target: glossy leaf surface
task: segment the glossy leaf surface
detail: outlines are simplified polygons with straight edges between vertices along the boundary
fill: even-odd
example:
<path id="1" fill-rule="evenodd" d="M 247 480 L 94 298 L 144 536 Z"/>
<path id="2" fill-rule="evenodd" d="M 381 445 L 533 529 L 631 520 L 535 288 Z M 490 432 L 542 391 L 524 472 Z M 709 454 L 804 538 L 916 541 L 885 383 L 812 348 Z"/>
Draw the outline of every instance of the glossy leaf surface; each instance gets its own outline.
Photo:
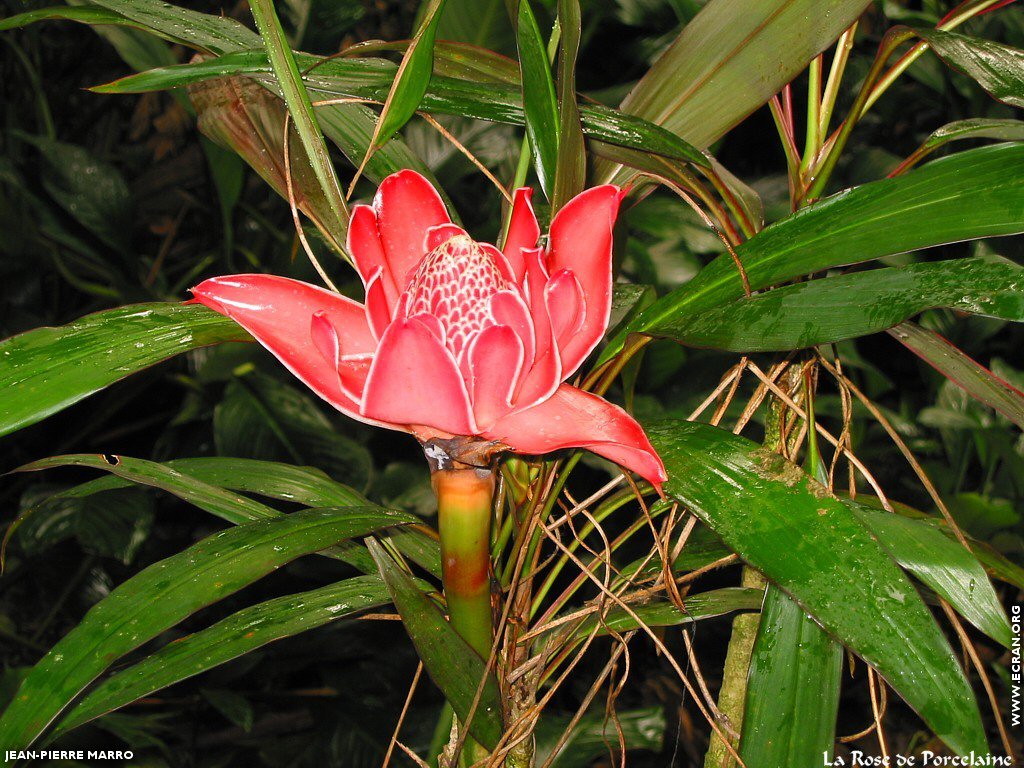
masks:
<path id="1" fill-rule="evenodd" d="M 149 694 L 225 663 L 274 641 L 310 630 L 362 610 L 390 602 L 382 581 L 377 576 L 360 576 L 314 590 L 267 601 L 239 611 L 209 627 L 164 646 L 138 663 L 105 679 L 71 708 L 67 715 L 57 726 L 56 733 L 65 732 Z"/>
<path id="2" fill-rule="evenodd" d="M 926 309 L 942 307 L 1019 322 L 1024 320 L 1024 269 L 1006 260 L 965 259 L 880 269 L 809 281 L 771 290 L 703 312 L 681 314 L 645 328 L 644 333 L 672 338 L 688 345 L 740 352 L 789 350 L 850 339 L 885 330 Z"/>
<path id="3" fill-rule="evenodd" d="M 933 162 L 899 177 L 872 182 L 821 200 L 766 228 L 736 249 L 753 291 L 806 274 L 951 242 L 1024 232 L 1024 187 L 1006 168 L 1024 164 L 1024 145 L 1004 144 L 959 153 Z M 744 296 L 744 286 L 736 265 L 729 254 L 723 254 L 706 266 L 693 280 L 659 300 L 631 323 L 627 332 L 642 332 L 646 328 L 704 310 Z M 601 361 L 606 360 L 621 348 L 624 331 L 602 352 Z"/>
<path id="4" fill-rule="evenodd" d="M 740 744 L 740 754 L 748 768 L 800 768 L 820 762 L 824 754 L 833 754 L 843 655 L 842 648 L 800 606 L 778 587 L 771 585 L 767 591 L 750 662 Z"/>
<path id="5" fill-rule="evenodd" d="M 985 738 L 975 698 L 950 646 L 912 584 L 852 512 L 791 463 L 748 440 L 708 425 L 665 419 L 645 426 L 668 471 L 667 493 L 701 518 L 737 553 L 786 592 L 832 634 L 870 663 L 952 749 L 960 753 L 985 750 Z"/>
<path id="6" fill-rule="evenodd" d="M 252 338 L 236 324 L 202 306 L 159 303 L 126 306 L 89 315 L 65 326 L 35 329 L 0 342 L 0 436 L 39 421 L 61 410 L 131 374 L 179 354 L 208 345 L 229 341 L 248 341 Z"/>
<path id="7" fill-rule="evenodd" d="M 519 54 L 525 122 L 539 180 L 545 193 L 550 199 L 553 195 L 557 164 L 559 160 L 559 113 L 555 87 L 547 52 L 547 47 L 530 4 L 530 0 L 518 0 L 517 23 L 517 45 Z"/>
<path id="8" fill-rule="evenodd" d="M 496 747 L 502 733 L 500 693 L 493 673 L 486 670 L 483 661 L 457 632 L 416 583 L 374 539 L 367 539 L 366 544 L 378 567 L 404 625 L 426 669 L 462 722 L 466 722 L 482 680 L 482 691 L 468 728 L 473 738 L 489 749 Z"/>
<path id="9" fill-rule="evenodd" d="M 925 41 L 945 61 L 977 81 L 994 98 L 1016 107 L 1024 107 L 1024 51 L 989 40 L 936 29 L 914 29 L 915 33 Z"/>
<path id="10" fill-rule="evenodd" d="M 261 521 L 228 529 L 211 536 L 184 551 L 151 566 L 118 587 L 90 610 L 81 623 L 61 640 L 31 671 L 0 720 L 0 746 L 4 749 L 26 749 L 75 697 L 117 659 L 143 644 L 196 611 L 235 592 L 295 558 L 321 550 L 350 537 L 362 535 L 383 527 L 412 521 L 411 516 L 377 508 L 307 510 L 274 520 Z"/>

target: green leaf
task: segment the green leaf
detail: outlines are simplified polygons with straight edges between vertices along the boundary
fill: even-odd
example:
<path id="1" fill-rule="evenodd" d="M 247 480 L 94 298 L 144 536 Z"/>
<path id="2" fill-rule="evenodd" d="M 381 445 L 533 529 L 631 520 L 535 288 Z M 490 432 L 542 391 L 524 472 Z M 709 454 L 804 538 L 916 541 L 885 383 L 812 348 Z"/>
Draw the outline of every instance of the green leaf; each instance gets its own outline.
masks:
<path id="1" fill-rule="evenodd" d="M 90 610 L 80 624 L 68 634 L 33 668 L 0 720 L 0 749 L 26 749 L 73 699 L 115 661 L 208 604 L 224 598 L 296 558 L 326 548 L 342 540 L 371 532 L 380 528 L 413 521 L 411 515 L 374 508 L 331 508 L 298 512 L 279 519 L 256 522 L 224 530 L 163 561 L 154 564 L 126 582 Z"/>
<path id="2" fill-rule="evenodd" d="M 558 51 L 558 151 L 553 188 L 552 211 L 556 212 L 576 195 L 583 191 L 586 181 L 586 153 L 576 96 L 575 68 L 580 45 L 581 25 L 581 14 L 578 0 L 558 0 L 558 23 L 561 34 Z"/>
<path id="3" fill-rule="evenodd" d="M 517 23 L 517 43 L 520 64 L 522 88 L 522 102 L 524 106 L 526 128 L 534 158 L 536 171 L 542 188 L 549 199 L 553 198 L 557 164 L 559 159 L 559 107 L 545 43 L 529 0 L 518 0 Z"/>
<path id="4" fill-rule="evenodd" d="M 960 615 L 997 642 L 1008 648 L 1012 641 L 1012 631 L 1006 614 L 983 568 L 974 554 L 957 541 L 952 540 L 928 520 L 914 520 L 891 513 L 875 510 L 853 502 L 846 502 L 854 513 L 875 535 L 896 561 L 951 604 Z"/>
<path id="5" fill-rule="evenodd" d="M 1003 141 L 1024 141 L 1024 121 L 1009 119 L 979 118 L 970 118 L 949 123 L 937 129 L 926 139 L 915 153 L 915 160 L 919 160 L 950 142 L 968 139 L 991 139 Z"/>
<path id="6" fill-rule="evenodd" d="M 425 93 L 432 74 L 436 32 L 445 0 L 429 0 L 425 14 L 403 57 L 392 86 L 386 99 L 368 151 L 373 152 L 395 134 L 415 113 Z"/>
<path id="7" fill-rule="evenodd" d="M 932 28 L 915 28 L 913 32 L 927 42 L 932 49 L 945 61 L 973 79 L 995 98 L 1005 103 L 1018 107 L 1024 107 L 1024 51 L 989 40 L 977 38 Z"/>
<path id="8" fill-rule="evenodd" d="M 1024 232 L 1024 186 L 1005 169 L 1024 164 L 1024 145 L 1002 144 L 948 156 L 899 177 L 872 182 L 826 198 L 768 227 L 736 249 L 753 291 L 806 274 L 951 242 Z M 693 279 L 646 310 L 602 352 L 600 363 L 618 352 L 627 332 L 639 332 L 671 319 L 706 310 L 744 296 L 743 282 L 731 255 L 724 254 L 716 258 Z"/>
<path id="9" fill-rule="evenodd" d="M 215 709 L 232 723 L 248 733 L 251 729 L 254 721 L 254 710 L 251 703 L 243 696 L 230 690 L 222 689 L 201 689 L 201 693 L 204 699 Z"/>
<path id="10" fill-rule="evenodd" d="M 33 136 L 18 132 L 18 137 L 30 143 L 37 148 L 43 161 L 42 184 L 50 196 L 83 226 L 107 245 L 122 254 L 128 253 L 131 228 L 131 196 L 127 183 L 121 174 L 113 165 L 99 160 L 83 147 L 52 140 L 42 136 Z"/>
<path id="11" fill-rule="evenodd" d="M 493 672 L 486 670 L 483 660 L 462 638 L 416 583 L 374 539 L 366 539 L 366 545 L 377 564 L 395 606 L 424 666 L 462 722 L 466 722 L 478 689 L 483 681 L 482 692 L 468 727 L 473 738 L 488 749 L 494 749 L 503 734 L 501 699 Z"/>
<path id="12" fill-rule="evenodd" d="M 834 747 L 842 664 L 842 648 L 794 601 L 776 586 L 769 584 L 750 662 L 740 744 L 740 755 L 748 768 L 800 768 L 821 763 L 824 754 L 831 755 Z"/>
<path id="13" fill-rule="evenodd" d="M 189 475 L 180 469 L 154 462 L 124 456 L 85 454 L 50 457 L 23 466 L 14 471 L 37 471 L 64 466 L 77 466 L 103 470 L 130 482 L 163 490 L 224 520 L 236 524 L 282 517 L 283 513 L 257 501 Z M 418 533 L 408 536 L 398 536 L 396 543 L 400 549 L 429 571 L 436 571 L 439 561 L 439 554 L 434 541 L 423 534 Z M 375 571 L 375 566 L 363 547 L 354 543 L 345 543 L 327 550 L 323 554 L 339 559 L 352 565 L 365 573 Z M 85 490 L 71 489 L 62 495 L 70 498 L 89 494 L 87 485 Z M 268 496 L 279 497 L 272 487 L 264 486 Z M 266 482 L 273 483 L 272 473 L 268 473 Z M 228 489 L 243 483 L 227 483 Z M 364 506 L 367 502 L 360 499 L 356 506 Z M 25 518 L 24 514 L 15 524 L 20 524 Z M 340 505 L 329 506 L 350 506 L 350 501 Z M 246 486 L 237 490 L 249 490 Z"/>
<path id="14" fill-rule="evenodd" d="M 172 303 L 154 303 L 126 306 L 89 315 L 66 326 L 38 328 L 0 342 L 0 436 L 37 422 L 67 407 L 131 374 L 181 353 L 224 341 L 248 341 L 252 338 L 235 323 L 201 306 Z"/>
<path id="15" fill-rule="evenodd" d="M 264 43 L 272 69 L 308 159 L 333 218 L 331 229 L 338 228 L 342 232 L 347 232 L 348 209 L 308 94 L 305 87 L 294 55 L 288 44 L 271 0 L 251 0 L 250 9 Z"/>
<path id="16" fill-rule="evenodd" d="M 937 333 L 923 328 L 913 323 L 902 323 L 889 331 L 892 336 L 951 381 L 979 401 L 991 407 L 1009 419 L 1019 427 L 1024 430 L 1024 393 L 991 371 L 975 361 Z"/>
<path id="17" fill-rule="evenodd" d="M 235 50 L 262 48 L 262 44 L 259 36 L 239 22 L 226 16 L 201 13 L 158 0 L 94 0 L 95 4 L 120 14 L 141 29 L 152 31 L 168 40 L 216 54 L 224 53 Z"/>
<path id="18" fill-rule="evenodd" d="M 166 645 L 136 664 L 114 674 L 100 683 L 70 709 L 65 718 L 58 723 L 56 733 L 63 733 L 159 690 L 237 658 L 271 642 L 321 626 L 361 610 L 389 603 L 387 591 L 378 576 L 360 576 L 314 590 L 267 601 L 242 610 L 211 626 Z"/>
<path id="19" fill-rule="evenodd" d="M 525 123 L 520 90 L 516 87 L 492 82 L 476 82 L 434 75 L 419 107 L 427 112 L 458 115 L 483 120 L 520 125 Z M 588 104 L 580 107 L 581 122 L 585 134 L 590 138 L 705 166 L 710 163 L 703 153 L 670 132 L 645 120 L 600 105 Z M 206 61 L 158 68 L 92 88 L 99 93 L 139 93 L 177 87 L 214 78 L 243 74 L 255 75 L 266 87 L 274 88 L 266 55 L 260 51 L 239 51 Z M 298 61 L 306 73 L 304 80 L 308 90 L 332 96 L 358 98 L 383 102 L 395 77 L 396 66 L 380 59 L 324 59 L 306 54 L 297 54 Z"/>
<path id="20" fill-rule="evenodd" d="M 662 125 L 700 149 L 706 148 L 792 81 L 816 55 L 832 43 L 870 4 L 870 0 L 830 0 L 825 11 L 820 0 L 712 0 L 691 20 L 623 101 L 622 110 Z M 606 163 L 595 173 L 598 182 L 611 180 L 615 167 Z"/>
<path id="21" fill-rule="evenodd" d="M 835 342 L 879 332 L 893 326 L 927 309 L 942 307 L 1020 322 L 1024 320 L 1024 269 L 1008 261 L 992 261 L 980 258 L 916 264 L 905 267 L 885 268 L 816 280 L 778 288 L 705 311 L 674 316 L 642 329 L 647 334 L 672 338 L 687 345 L 741 352 L 788 350 Z"/>
<path id="22" fill-rule="evenodd" d="M 70 20 L 92 25 L 100 25 L 127 24 L 128 20 L 119 13 L 100 7 L 90 5 L 86 6 L 58 6 L 41 8 L 0 19 L 0 31 L 5 31 L 20 28 L 36 22 L 47 20 Z"/>
<path id="23" fill-rule="evenodd" d="M 658 600 L 642 604 L 629 605 L 632 612 L 646 625 L 652 627 L 679 626 L 740 611 L 760 610 L 764 595 L 763 591 L 745 588 L 727 587 L 686 596 L 683 610 L 668 600 Z M 581 623 L 574 633 L 577 638 L 585 637 L 599 624 L 598 636 L 629 631 L 639 628 L 638 620 L 618 604 L 610 603 L 610 607 L 603 618 L 596 613 L 588 615 Z"/>
<path id="24" fill-rule="evenodd" d="M 670 478 L 665 487 L 668 495 L 688 508 L 721 536 L 727 545 L 791 596 L 829 632 L 873 666 L 951 749 L 961 754 L 986 751 L 986 740 L 975 698 L 950 646 L 912 584 L 853 513 L 790 462 L 744 438 L 708 425 L 665 419 L 647 426 L 647 433 L 666 466 Z"/>

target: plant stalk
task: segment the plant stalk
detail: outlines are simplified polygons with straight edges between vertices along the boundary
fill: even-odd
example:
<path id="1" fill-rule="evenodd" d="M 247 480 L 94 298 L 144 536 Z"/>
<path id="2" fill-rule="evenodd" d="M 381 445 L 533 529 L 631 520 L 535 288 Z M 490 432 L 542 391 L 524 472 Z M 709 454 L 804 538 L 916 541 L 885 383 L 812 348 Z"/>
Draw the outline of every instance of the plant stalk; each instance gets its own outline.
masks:
<path id="1" fill-rule="evenodd" d="M 432 483 L 438 502 L 443 584 L 450 620 L 455 629 L 485 661 L 490 654 L 493 632 L 490 586 L 490 533 L 495 477 L 493 469 L 474 467 L 456 467 L 436 470 L 432 474 Z"/>

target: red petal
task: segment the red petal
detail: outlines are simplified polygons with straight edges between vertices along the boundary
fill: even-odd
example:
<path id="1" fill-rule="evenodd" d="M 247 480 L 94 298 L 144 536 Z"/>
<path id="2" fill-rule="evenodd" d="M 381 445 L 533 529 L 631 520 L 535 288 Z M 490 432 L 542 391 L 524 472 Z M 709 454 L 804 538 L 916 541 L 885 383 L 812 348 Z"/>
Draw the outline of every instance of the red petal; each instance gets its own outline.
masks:
<path id="1" fill-rule="evenodd" d="M 553 335 L 543 291 L 549 279 L 542 262 L 543 256 L 540 249 L 524 249 L 522 253 L 527 263 L 526 287 L 529 300 L 529 309 L 535 335 L 535 351 L 533 364 L 524 376 L 521 385 L 515 395 L 515 402 L 519 408 L 528 407 L 548 398 L 563 380 L 560 356 Z"/>
<path id="2" fill-rule="evenodd" d="M 503 290 L 491 296 L 491 312 L 497 324 L 511 327 L 521 341 L 524 351 L 524 365 L 527 369 L 532 366 L 535 354 L 535 332 L 529 309 L 521 296 L 513 290 Z"/>
<path id="3" fill-rule="evenodd" d="M 463 236 L 468 237 L 468 234 L 460 227 L 454 224 L 448 223 L 438 225 L 432 228 L 427 232 L 424 243 L 424 251 L 428 253 L 452 238 L 458 236 Z"/>
<path id="4" fill-rule="evenodd" d="M 553 273 L 566 268 L 576 276 L 583 290 L 586 307 L 586 317 L 581 331 L 562 348 L 563 378 L 570 376 L 599 342 L 607 327 L 611 307 L 612 285 L 612 231 L 624 192 L 614 185 L 605 185 L 587 190 L 571 200 L 556 214 L 551 224 L 548 269 Z"/>
<path id="5" fill-rule="evenodd" d="M 476 433 L 465 383 L 452 356 L 423 322 L 414 319 L 397 319 L 389 326 L 375 355 L 364 392 L 363 415 L 369 418 L 394 424 L 427 426 L 456 435 L 471 435 Z"/>
<path id="6" fill-rule="evenodd" d="M 512 210 L 508 230 L 502 250 L 512 265 L 517 277 L 516 283 L 521 284 L 525 269 L 525 264 L 520 253 L 522 248 L 535 248 L 541 233 L 531 202 L 533 190 L 529 188 L 519 188 L 514 193 Z"/>
<path id="7" fill-rule="evenodd" d="M 386 296 L 385 283 L 387 279 L 382 268 L 378 268 L 367 284 L 366 291 L 366 312 L 368 324 L 378 341 L 383 335 L 391 321 L 391 308 Z"/>
<path id="8" fill-rule="evenodd" d="M 409 276 L 426 254 L 425 241 L 428 230 L 438 225 L 450 223 L 450 219 L 442 199 L 432 185 L 424 177 L 412 170 L 403 170 L 389 176 L 382 181 L 374 200 L 373 207 L 377 214 L 378 230 L 392 278 L 399 292 L 405 289 Z"/>
<path id="9" fill-rule="evenodd" d="M 295 375 L 321 397 L 343 412 L 360 419 L 358 404 L 341 389 L 338 368 L 322 354 L 310 333 L 313 314 L 322 313 L 338 336 L 332 342 L 344 356 L 373 354 L 377 344 L 367 324 L 363 306 L 341 295 L 298 281 L 270 275 L 244 274 L 210 279 L 191 290 L 197 301 L 237 322 L 248 331 Z"/>
<path id="10" fill-rule="evenodd" d="M 371 359 L 371 355 L 364 355 L 354 359 L 345 359 L 341 348 L 340 333 L 326 313 L 322 310 L 314 313 L 311 321 L 310 336 L 315 347 L 337 373 L 338 381 L 343 394 L 355 403 L 360 403 Z"/>
<path id="11" fill-rule="evenodd" d="M 664 467 L 639 424 L 622 409 L 597 396 L 563 384 L 551 398 L 531 408 L 507 415 L 482 433 L 485 438 L 502 441 L 521 453 L 540 454 L 571 447 L 585 448 L 639 474 L 658 488 L 667 478 Z"/>
<path id="12" fill-rule="evenodd" d="M 559 270 L 549 281 L 545 289 L 545 301 L 552 327 L 553 334 L 559 348 L 564 350 L 581 330 L 585 322 L 586 310 L 582 289 L 576 277 L 568 270 Z M 567 367 L 563 359 L 563 371 Z"/>
<path id="13" fill-rule="evenodd" d="M 382 268 L 385 272 L 389 297 L 389 304 L 393 304 L 398 292 L 394 284 L 390 279 L 383 246 L 378 233 L 376 214 L 370 206 L 360 205 L 353 208 L 347 235 L 347 249 L 354 259 L 356 268 L 365 287 L 369 285 L 370 280 L 378 268 Z"/>
<path id="14" fill-rule="evenodd" d="M 512 328 L 501 324 L 485 328 L 474 340 L 468 352 L 471 372 L 471 395 L 476 422 L 482 429 L 510 411 L 512 392 L 522 369 L 524 352 L 522 342 Z"/>

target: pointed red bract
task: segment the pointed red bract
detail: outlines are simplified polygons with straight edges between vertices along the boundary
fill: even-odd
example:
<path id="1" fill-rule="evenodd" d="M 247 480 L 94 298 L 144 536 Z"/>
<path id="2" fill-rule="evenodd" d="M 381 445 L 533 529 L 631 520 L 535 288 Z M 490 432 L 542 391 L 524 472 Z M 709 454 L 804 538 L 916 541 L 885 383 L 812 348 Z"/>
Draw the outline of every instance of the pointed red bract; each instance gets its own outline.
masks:
<path id="1" fill-rule="evenodd" d="M 612 288 L 612 231 L 623 193 L 611 185 L 588 190 L 567 203 L 554 218 L 547 247 L 537 247 L 541 232 L 526 188 L 516 191 L 504 249 L 475 241 L 451 221 L 441 197 L 425 179 L 411 170 L 385 178 L 372 205 L 353 208 L 347 244 L 366 289 L 366 305 L 298 281 L 259 274 L 210 279 L 194 289 L 196 300 L 238 322 L 319 395 L 345 413 L 366 422 L 423 435 L 474 436 L 500 442 L 522 453 L 539 454 L 569 448 L 586 448 L 640 474 L 658 487 L 665 479 L 664 468 L 639 424 L 621 409 L 599 397 L 562 383 L 579 368 L 607 330 Z"/>

